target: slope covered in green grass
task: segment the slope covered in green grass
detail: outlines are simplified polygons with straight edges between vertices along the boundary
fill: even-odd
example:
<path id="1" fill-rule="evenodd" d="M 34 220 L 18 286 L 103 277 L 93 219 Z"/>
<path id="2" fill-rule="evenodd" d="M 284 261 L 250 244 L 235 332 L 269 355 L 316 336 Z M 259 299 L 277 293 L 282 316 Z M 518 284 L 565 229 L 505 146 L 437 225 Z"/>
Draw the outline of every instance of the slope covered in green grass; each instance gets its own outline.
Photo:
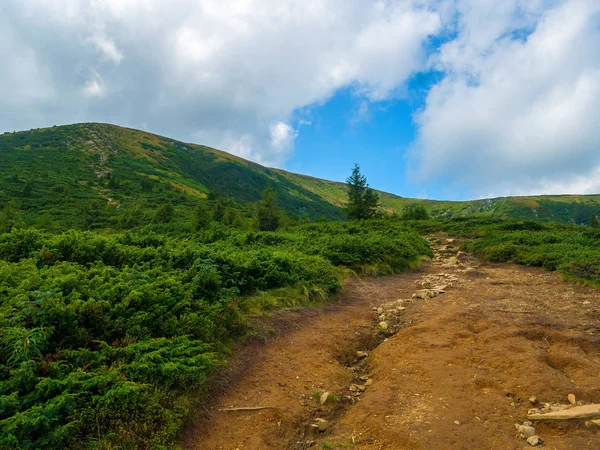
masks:
<path id="1" fill-rule="evenodd" d="M 98 215 L 102 226 L 129 221 L 131 214 L 143 218 L 165 202 L 170 201 L 179 214 L 189 215 L 197 203 L 205 198 L 219 196 L 249 207 L 259 200 L 266 185 L 271 184 L 277 193 L 280 204 L 292 218 L 314 219 L 321 217 L 332 220 L 343 219 L 346 194 L 345 184 L 265 167 L 207 146 L 185 143 L 141 131 L 106 124 L 86 123 L 4 134 L 0 136 L 0 210 L 6 209 L 3 214 L 17 216 L 23 224 L 45 229 L 89 228 L 90 216 Z M 495 216 L 548 221 L 587 223 L 591 214 L 600 215 L 600 195 L 583 195 L 512 197 L 459 202 L 405 198 L 380 191 L 382 211 L 401 214 L 406 205 L 421 204 L 435 217 Z"/>

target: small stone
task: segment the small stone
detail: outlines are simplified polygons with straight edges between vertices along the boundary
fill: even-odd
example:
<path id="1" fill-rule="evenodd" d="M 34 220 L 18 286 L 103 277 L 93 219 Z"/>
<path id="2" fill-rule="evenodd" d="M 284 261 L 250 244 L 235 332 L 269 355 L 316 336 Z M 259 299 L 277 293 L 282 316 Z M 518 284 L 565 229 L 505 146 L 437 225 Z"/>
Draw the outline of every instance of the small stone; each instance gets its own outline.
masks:
<path id="1" fill-rule="evenodd" d="M 543 442 L 543 440 L 536 435 L 535 435 L 528 438 L 527 437 L 527 442 L 532 446 L 538 446 L 542 444 Z"/>
<path id="2" fill-rule="evenodd" d="M 357 390 L 357 386 L 353 384 L 351 386 L 350 384 L 349 390 L 352 392 L 356 392 Z"/>
<path id="3" fill-rule="evenodd" d="M 589 421 L 590 425 L 594 425 L 600 427 L 600 419 L 594 419 L 596 420 L 591 420 Z"/>
<path id="4" fill-rule="evenodd" d="M 327 402 L 329 395 L 330 397 L 330 392 L 324 392 L 320 397 L 320 404 L 323 405 Z"/>
<path id="5" fill-rule="evenodd" d="M 368 357 L 368 352 L 364 351 L 357 351 L 356 353 L 356 357 L 360 359 Z"/>
<path id="6" fill-rule="evenodd" d="M 383 313 L 383 308 L 379 307 L 378 309 L 377 307 L 377 314 L 380 315 Z"/>
<path id="7" fill-rule="evenodd" d="M 455 419 L 454 424 L 459 425 L 462 423 L 458 420 L 456 420 Z"/>
<path id="8" fill-rule="evenodd" d="M 431 291 L 428 289 L 424 289 L 418 291 L 414 294 L 415 298 L 424 299 L 430 298 L 431 296 Z"/>
<path id="9" fill-rule="evenodd" d="M 312 424 L 312 427 L 317 428 L 319 432 L 323 432 L 327 430 L 329 428 L 330 424 L 327 420 L 320 418 L 316 418 L 314 424 Z"/>
<path id="10" fill-rule="evenodd" d="M 379 327 L 384 330 L 387 330 L 388 329 L 388 325 L 387 322 L 383 321 L 382 320 L 379 324 Z"/>
<path id="11" fill-rule="evenodd" d="M 572 405 L 576 405 L 576 398 L 574 394 L 568 394 L 567 398 L 569 403 Z"/>
<path id="12" fill-rule="evenodd" d="M 367 379 L 364 384 L 364 386 L 368 387 L 368 386 L 372 385 L 373 381 L 372 379 Z"/>
<path id="13" fill-rule="evenodd" d="M 529 402 L 533 405 L 536 405 L 538 402 L 538 400 L 536 396 L 532 396 L 529 398 Z"/>
<path id="14" fill-rule="evenodd" d="M 519 425 L 518 427 L 518 431 L 521 437 L 527 439 L 535 435 L 536 433 L 535 428 L 531 426 L 523 425 Z"/>

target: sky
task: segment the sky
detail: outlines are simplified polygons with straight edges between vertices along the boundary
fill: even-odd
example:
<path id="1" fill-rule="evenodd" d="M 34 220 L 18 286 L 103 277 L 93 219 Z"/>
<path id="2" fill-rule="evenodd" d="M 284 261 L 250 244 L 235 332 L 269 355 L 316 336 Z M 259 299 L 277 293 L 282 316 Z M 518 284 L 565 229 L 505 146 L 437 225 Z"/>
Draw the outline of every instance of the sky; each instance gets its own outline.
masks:
<path id="1" fill-rule="evenodd" d="M 342 182 L 357 162 L 372 186 L 401 196 L 455 200 L 512 195 L 575 193 L 600 193 L 600 0 L 16 0 L 0 0 L 0 132 L 90 121 L 118 124 L 221 149 L 262 164 Z"/>

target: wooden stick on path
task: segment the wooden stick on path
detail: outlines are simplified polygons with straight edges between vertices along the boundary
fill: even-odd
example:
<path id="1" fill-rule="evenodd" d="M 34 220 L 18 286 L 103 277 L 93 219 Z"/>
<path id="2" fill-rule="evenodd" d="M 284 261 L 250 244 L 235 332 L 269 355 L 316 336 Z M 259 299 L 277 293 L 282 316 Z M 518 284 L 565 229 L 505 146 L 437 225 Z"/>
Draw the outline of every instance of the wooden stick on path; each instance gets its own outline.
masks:
<path id="1" fill-rule="evenodd" d="M 258 406 L 254 407 L 244 407 L 224 408 L 218 410 L 220 411 L 251 411 L 269 409 L 279 409 L 278 407 L 268 406 Z"/>

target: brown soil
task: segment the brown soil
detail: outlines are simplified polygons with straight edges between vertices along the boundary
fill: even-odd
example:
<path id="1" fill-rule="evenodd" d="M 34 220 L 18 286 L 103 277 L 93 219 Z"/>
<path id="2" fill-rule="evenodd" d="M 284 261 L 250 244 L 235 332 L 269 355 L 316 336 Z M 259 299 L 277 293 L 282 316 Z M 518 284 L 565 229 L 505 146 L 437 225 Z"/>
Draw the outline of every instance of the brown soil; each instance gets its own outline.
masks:
<path id="1" fill-rule="evenodd" d="M 203 419 L 193 427 L 184 445 L 185 449 L 214 450 L 243 450 L 329 448 L 374 449 L 523 449 L 531 447 L 516 434 L 515 423 L 526 420 L 531 395 L 543 402 L 567 403 L 567 395 L 573 393 L 582 403 L 600 403 L 600 291 L 562 281 L 560 276 L 537 269 L 503 264 L 482 264 L 466 256 L 457 264 L 451 254 L 454 243 L 444 252 L 446 241 L 435 247 L 445 253 L 416 271 L 391 277 L 351 280 L 346 284 L 340 302 L 289 317 L 278 334 L 264 345 L 248 346 L 236 359 L 245 362 L 243 371 L 209 407 Z M 581 421 L 556 424 L 533 423 L 546 449 L 600 449 L 600 427 Z M 458 281 L 437 297 L 422 300 L 410 298 L 420 288 L 423 277 L 442 273 L 458 276 Z M 405 299 L 404 309 L 380 318 L 376 309 L 399 299 Z M 313 397 L 327 391 L 338 397 L 323 406 Z M 323 432 L 312 426 L 318 417 L 327 420 Z M 356 350 L 368 350 L 368 358 L 357 358 Z M 260 410 L 226 410 L 241 407 L 268 407 Z M 387 332 L 377 325 L 383 319 L 390 326 Z M 467 265 L 477 269 L 464 274 Z"/>

